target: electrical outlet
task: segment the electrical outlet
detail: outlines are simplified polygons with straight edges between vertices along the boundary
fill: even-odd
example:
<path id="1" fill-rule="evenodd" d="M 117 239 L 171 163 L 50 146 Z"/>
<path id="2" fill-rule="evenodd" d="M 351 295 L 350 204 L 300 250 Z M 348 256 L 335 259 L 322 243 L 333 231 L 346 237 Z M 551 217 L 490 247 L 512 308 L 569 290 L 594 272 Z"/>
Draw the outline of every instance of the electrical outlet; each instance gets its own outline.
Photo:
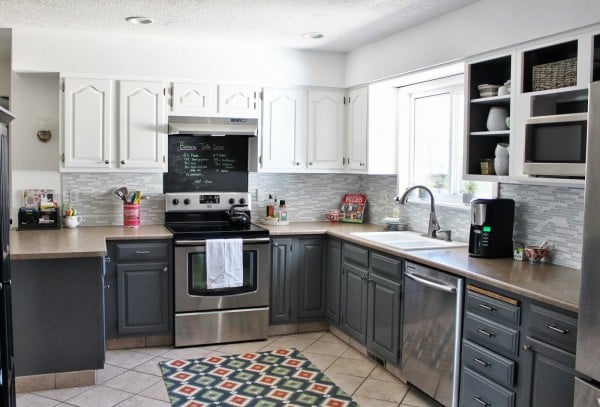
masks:
<path id="1" fill-rule="evenodd" d="M 257 202 L 259 201 L 259 189 L 257 188 L 255 188 L 253 192 L 253 200 Z"/>

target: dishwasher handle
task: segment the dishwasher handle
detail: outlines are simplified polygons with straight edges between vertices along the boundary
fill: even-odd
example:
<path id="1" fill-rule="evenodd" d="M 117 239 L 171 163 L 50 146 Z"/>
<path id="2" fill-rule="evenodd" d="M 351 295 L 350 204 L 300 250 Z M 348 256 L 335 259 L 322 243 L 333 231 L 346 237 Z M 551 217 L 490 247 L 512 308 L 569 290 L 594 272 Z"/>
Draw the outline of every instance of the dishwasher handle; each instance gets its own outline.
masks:
<path id="1" fill-rule="evenodd" d="M 433 281 L 422 276 L 417 275 L 407 271 L 405 271 L 404 274 L 406 277 L 426 286 L 431 288 L 450 293 L 456 293 L 457 290 L 455 286 L 444 284 L 439 282 Z"/>

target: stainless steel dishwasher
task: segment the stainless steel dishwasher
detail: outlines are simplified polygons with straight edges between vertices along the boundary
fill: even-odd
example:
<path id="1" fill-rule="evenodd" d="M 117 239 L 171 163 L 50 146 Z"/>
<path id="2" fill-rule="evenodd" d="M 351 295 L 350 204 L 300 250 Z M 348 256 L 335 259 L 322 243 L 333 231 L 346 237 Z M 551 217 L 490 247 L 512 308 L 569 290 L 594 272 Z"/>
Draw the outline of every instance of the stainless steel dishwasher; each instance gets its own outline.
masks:
<path id="1" fill-rule="evenodd" d="M 401 373 L 406 380 L 445 406 L 450 407 L 458 406 L 458 386 L 460 362 L 460 342 L 463 301 L 464 279 L 414 263 L 406 262 L 404 277 L 404 294 L 402 336 L 402 356 Z"/>

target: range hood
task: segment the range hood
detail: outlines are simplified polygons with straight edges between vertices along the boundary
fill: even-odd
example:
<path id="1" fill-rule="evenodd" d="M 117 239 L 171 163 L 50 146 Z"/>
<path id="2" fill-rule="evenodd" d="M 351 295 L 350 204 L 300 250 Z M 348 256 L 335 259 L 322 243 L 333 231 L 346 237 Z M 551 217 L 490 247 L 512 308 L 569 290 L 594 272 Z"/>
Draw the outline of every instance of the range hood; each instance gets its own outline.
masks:
<path id="1" fill-rule="evenodd" d="M 171 116 L 169 119 L 169 134 L 183 134 L 206 135 L 216 136 L 235 135 L 253 137 L 257 136 L 258 128 L 258 120 L 254 118 L 237 118 L 215 117 L 191 117 Z"/>

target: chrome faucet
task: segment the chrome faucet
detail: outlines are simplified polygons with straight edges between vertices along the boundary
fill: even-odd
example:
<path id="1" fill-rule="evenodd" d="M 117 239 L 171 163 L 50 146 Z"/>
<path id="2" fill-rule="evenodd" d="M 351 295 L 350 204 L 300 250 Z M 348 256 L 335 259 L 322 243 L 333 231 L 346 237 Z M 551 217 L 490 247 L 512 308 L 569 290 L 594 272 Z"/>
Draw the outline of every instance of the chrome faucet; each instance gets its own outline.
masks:
<path id="1" fill-rule="evenodd" d="M 435 210 L 434 197 L 430 189 L 424 186 L 420 185 L 416 185 L 409 188 L 403 193 L 401 197 L 395 199 L 400 202 L 402 205 L 406 204 L 408 197 L 409 193 L 416 189 L 421 189 L 425 191 L 429 194 L 431 203 L 429 220 L 428 229 L 426 236 L 432 238 L 437 238 L 437 232 L 441 230 L 436 216 Z M 449 240 L 449 235 L 447 232 L 446 236 L 446 240 Z"/>

